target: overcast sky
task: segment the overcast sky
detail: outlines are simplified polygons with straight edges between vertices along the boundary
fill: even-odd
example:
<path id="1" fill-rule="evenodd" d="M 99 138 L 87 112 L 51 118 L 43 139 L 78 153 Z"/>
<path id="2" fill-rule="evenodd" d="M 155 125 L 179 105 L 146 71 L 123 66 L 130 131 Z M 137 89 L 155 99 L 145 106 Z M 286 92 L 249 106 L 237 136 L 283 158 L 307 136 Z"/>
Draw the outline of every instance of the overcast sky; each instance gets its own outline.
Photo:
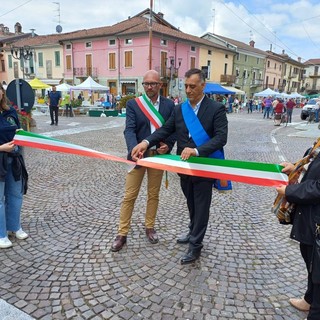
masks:
<path id="1" fill-rule="evenodd" d="M 255 47 L 264 50 L 269 50 L 272 44 L 272 51 L 280 54 L 283 50 L 296 60 L 299 56 L 304 61 L 313 58 L 320 58 L 320 0 L 236 0 L 232 1 L 216 0 L 153 0 L 153 11 L 164 13 L 164 19 L 184 32 L 198 36 L 202 35 L 206 32 L 212 32 L 247 43 L 252 39 L 255 41 Z M 0 21 L 12 31 L 16 22 L 21 23 L 24 32 L 29 32 L 33 27 L 39 35 L 55 33 L 58 23 L 62 26 L 63 32 L 67 32 L 115 24 L 137 14 L 150 6 L 150 0 L 60 0 L 55 1 L 45 0 L 9 0 L 1 1 L 0 12 Z"/>

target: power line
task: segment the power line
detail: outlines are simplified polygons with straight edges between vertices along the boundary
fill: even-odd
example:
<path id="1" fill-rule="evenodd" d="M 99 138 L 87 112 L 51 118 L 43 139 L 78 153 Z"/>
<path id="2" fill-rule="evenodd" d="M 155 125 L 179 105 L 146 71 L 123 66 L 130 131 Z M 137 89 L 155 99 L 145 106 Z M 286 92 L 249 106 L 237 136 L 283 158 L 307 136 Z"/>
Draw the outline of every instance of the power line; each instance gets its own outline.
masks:
<path id="1" fill-rule="evenodd" d="M 1 17 L 5 16 L 6 14 L 11 13 L 11 12 L 16 10 L 17 9 L 18 9 L 23 6 L 32 1 L 33 0 L 29 0 L 24 3 L 8 11 L 1 15 L 0 16 Z"/>

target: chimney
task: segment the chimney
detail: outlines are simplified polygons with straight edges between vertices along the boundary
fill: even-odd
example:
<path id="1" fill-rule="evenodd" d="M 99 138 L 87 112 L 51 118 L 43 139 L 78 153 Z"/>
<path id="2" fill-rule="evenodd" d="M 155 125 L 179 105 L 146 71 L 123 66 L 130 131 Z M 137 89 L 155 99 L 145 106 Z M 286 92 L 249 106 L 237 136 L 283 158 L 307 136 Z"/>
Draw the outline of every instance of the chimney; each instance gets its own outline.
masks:
<path id="1" fill-rule="evenodd" d="M 252 39 L 249 43 L 250 46 L 254 48 L 255 43 Z"/>
<path id="2" fill-rule="evenodd" d="M 282 53 L 283 54 L 285 54 L 285 50 L 283 48 Z"/>
<path id="3" fill-rule="evenodd" d="M 298 62 L 301 63 L 301 57 L 298 57 Z"/>
<path id="4" fill-rule="evenodd" d="M 19 34 L 22 33 L 22 27 L 20 23 L 18 22 L 17 22 L 14 27 L 15 33 L 15 34 Z"/>
<path id="5" fill-rule="evenodd" d="M 158 15 L 161 19 L 164 19 L 164 14 L 162 12 L 158 12 L 157 16 Z"/>
<path id="6" fill-rule="evenodd" d="M 35 35 L 35 29 L 30 29 L 31 33 L 31 37 L 34 37 Z"/>

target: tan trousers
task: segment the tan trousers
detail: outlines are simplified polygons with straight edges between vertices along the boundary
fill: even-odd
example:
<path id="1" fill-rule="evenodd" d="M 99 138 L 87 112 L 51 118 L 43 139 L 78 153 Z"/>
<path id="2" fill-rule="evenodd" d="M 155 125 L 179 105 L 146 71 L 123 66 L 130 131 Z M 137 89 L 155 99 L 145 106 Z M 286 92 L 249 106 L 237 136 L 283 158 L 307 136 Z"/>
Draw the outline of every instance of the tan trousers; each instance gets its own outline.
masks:
<path id="1" fill-rule="evenodd" d="M 145 228 L 153 228 L 155 224 L 155 220 L 158 207 L 159 199 L 159 193 L 163 174 L 162 170 L 141 167 L 137 169 L 134 169 L 128 173 L 126 178 L 125 193 L 121 208 L 120 215 L 120 222 L 118 230 L 118 234 L 123 236 L 127 235 L 130 227 L 131 219 L 134 206 L 136 200 L 146 171 L 147 171 L 147 202 L 145 220 Z"/>

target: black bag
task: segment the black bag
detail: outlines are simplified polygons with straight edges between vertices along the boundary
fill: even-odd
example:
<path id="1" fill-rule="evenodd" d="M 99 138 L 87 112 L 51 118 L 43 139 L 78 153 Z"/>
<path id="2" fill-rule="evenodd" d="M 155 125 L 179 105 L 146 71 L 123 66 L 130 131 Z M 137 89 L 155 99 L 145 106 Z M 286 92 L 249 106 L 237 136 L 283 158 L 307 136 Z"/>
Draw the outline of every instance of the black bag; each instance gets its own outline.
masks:
<path id="1" fill-rule="evenodd" d="M 310 266 L 310 270 L 312 277 L 312 282 L 315 284 L 320 284 L 320 224 L 317 224 L 317 226 L 315 234 L 315 242 L 313 248 L 312 261 Z"/>

